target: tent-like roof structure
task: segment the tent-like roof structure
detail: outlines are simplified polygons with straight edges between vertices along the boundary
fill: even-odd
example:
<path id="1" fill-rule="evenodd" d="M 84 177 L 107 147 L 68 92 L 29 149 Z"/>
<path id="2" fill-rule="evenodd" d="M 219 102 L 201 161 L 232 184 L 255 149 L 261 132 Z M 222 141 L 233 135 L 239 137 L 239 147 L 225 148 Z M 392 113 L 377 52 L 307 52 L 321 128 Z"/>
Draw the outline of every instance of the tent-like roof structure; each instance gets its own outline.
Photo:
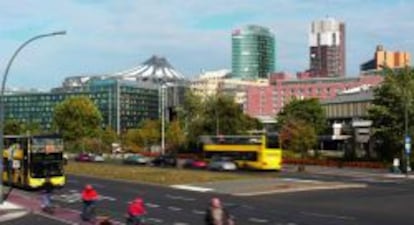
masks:
<path id="1" fill-rule="evenodd" d="M 161 57 L 154 55 L 153 56 L 144 62 L 144 63 L 137 67 L 116 73 L 112 77 L 119 79 L 126 80 L 149 80 L 157 82 L 157 81 L 172 82 L 179 80 L 183 80 L 184 78 L 182 74 L 176 70 L 174 68 L 164 57 Z"/>

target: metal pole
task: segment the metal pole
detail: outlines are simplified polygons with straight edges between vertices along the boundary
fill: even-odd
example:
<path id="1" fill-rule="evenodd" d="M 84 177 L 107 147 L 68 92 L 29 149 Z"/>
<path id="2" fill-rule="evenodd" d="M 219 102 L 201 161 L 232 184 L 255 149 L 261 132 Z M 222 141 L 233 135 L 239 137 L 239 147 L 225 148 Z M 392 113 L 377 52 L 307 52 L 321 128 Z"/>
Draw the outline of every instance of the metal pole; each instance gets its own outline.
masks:
<path id="1" fill-rule="evenodd" d="M 405 120 L 404 118 L 405 128 L 405 138 L 409 137 L 408 136 L 408 97 L 406 94 L 405 99 L 406 97 L 404 114 Z M 411 170 L 410 165 L 410 159 L 408 150 L 406 150 L 406 153 L 403 149 L 403 154 L 405 153 L 406 164 L 406 173 L 408 176 L 408 172 Z"/>
<path id="2" fill-rule="evenodd" d="M 4 96 L 5 89 L 7 78 L 8 73 L 13 62 L 16 57 L 21 50 L 30 43 L 38 39 L 40 39 L 46 37 L 58 35 L 65 35 L 67 31 L 57 31 L 59 32 L 54 32 L 35 36 L 29 39 L 18 47 L 18 48 L 14 53 L 8 62 L 6 69 L 3 76 L 2 84 L 0 94 L 0 158 L 0 204 L 3 204 L 4 200 L 3 187 L 3 167 L 4 167 L 3 163 L 4 139 L 3 141 L 4 135 L 4 100 L 3 96 Z"/>
<path id="3" fill-rule="evenodd" d="M 166 88 L 165 84 L 163 84 L 161 90 L 161 118 L 162 128 L 161 136 L 162 134 L 161 141 L 161 154 L 164 155 L 165 147 L 165 95 L 165 88 Z"/>

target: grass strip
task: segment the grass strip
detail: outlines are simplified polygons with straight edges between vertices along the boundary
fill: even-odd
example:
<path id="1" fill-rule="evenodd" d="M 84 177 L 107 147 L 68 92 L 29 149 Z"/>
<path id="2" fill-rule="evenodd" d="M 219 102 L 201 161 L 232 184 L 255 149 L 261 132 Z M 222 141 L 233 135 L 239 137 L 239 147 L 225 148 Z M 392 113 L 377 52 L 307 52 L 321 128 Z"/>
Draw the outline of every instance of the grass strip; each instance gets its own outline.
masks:
<path id="1" fill-rule="evenodd" d="M 155 167 L 123 165 L 100 163 L 88 163 L 76 162 L 70 161 L 65 169 L 68 174 L 86 175 L 103 178 L 116 179 L 157 184 L 166 185 L 186 184 L 193 183 L 200 183 L 217 181 L 230 180 L 251 179 L 255 177 L 251 175 L 205 171 L 198 171 L 174 168 L 159 168 Z"/>

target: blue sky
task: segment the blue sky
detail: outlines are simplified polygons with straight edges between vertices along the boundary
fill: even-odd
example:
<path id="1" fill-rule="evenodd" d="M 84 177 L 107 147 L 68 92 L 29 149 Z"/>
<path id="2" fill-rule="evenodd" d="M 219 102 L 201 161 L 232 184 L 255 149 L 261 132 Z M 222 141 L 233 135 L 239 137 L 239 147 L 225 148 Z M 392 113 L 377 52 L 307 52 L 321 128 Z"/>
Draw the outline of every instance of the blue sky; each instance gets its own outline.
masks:
<path id="1" fill-rule="evenodd" d="M 308 32 L 311 21 L 330 16 L 345 22 L 347 35 L 347 66 L 348 76 L 357 76 L 359 64 L 372 58 L 376 44 L 383 44 L 387 50 L 404 50 L 414 54 L 414 1 L 406 0 L 235 0 L 113 0 L 21 0 L 18 1 L 0 1 L 0 67 L 3 72 L 9 59 L 17 47 L 23 42 L 34 35 L 66 29 L 67 35 L 53 37 L 36 41 L 25 48 L 16 59 L 10 71 L 7 85 L 13 87 L 49 89 L 60 85 L 65 77 L 78 75 L 112 73 L 124 70 L 138 65 L 154 54 L 165 56 L 181 72 L 188 77 L 192 77 L 202 69 L 211 70 L 231 67 L 231 30 L 248 24 L 258 24 L 271 28 L 275 33 L 277 45 L 277 69 L 293 73 L 308 69 Z"/>

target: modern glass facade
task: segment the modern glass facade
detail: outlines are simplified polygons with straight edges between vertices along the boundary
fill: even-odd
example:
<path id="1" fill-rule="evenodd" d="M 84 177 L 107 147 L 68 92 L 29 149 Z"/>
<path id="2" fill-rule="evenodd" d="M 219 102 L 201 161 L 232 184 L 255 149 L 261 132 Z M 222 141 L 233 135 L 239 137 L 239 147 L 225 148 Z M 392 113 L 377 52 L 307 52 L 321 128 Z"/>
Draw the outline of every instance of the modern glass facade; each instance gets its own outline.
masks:
<path id="1" fill-rule="evenodd" d="M 269 74 L 275 71 L 275 38 L 273 33 L 268 29 L 264 27 L 254 25 L 250 25 L 240 29 L 234 30 L 232 34 L 232 76 L 235 78 L 254 80 L 260 78 L 267 78 Z"/>
<path id="2" fill-rule="evenodd" d="M 136 82 L 113 80 L 95 80 L 84 86 L 68 89 L 56 89 L 47 93 L 24 93 L 5 95 L 5 119 L 12 119 L 27 123 L 35 122 L 40 124 L 43 129 L 47 130 L 52 128 L 52 120 L 54 107 L 67 98 L 75 96 L 87 96 L 95 103 L 102 115 L 103 119 L 102 126 L 109 126 L 119 133 L 124 131 L 129 128 L 134 128 L 144 119 L 158 119 L 159 95 L 158 88 L 154 85 L 147 84 L 143 85 Z"/>

